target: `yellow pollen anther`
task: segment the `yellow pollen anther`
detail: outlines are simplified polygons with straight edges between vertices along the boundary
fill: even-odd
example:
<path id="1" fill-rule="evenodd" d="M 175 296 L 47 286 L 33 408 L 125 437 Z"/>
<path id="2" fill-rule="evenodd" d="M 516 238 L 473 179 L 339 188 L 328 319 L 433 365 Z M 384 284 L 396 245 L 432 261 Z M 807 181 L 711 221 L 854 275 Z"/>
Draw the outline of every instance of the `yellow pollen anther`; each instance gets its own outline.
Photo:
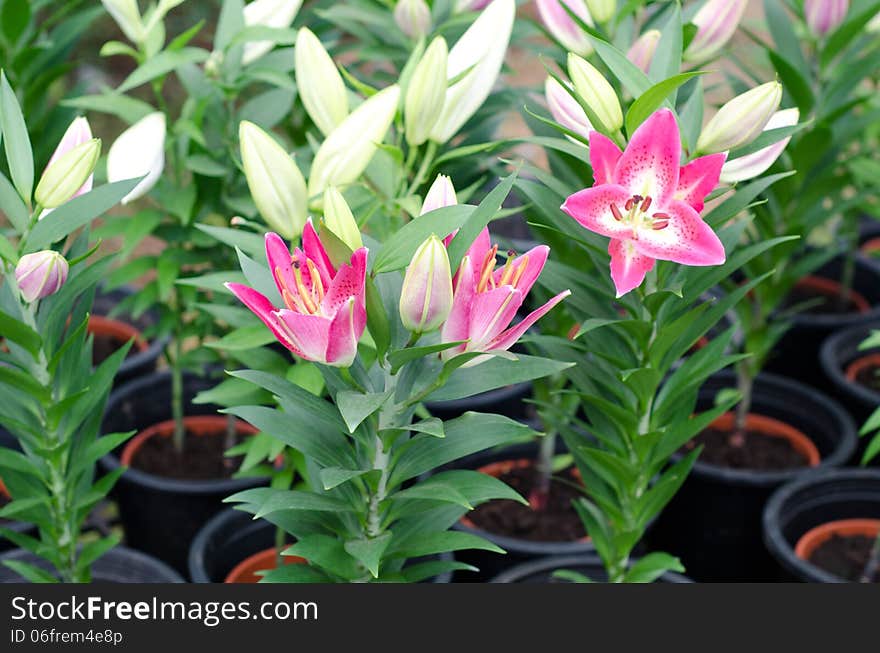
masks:
<path id="1" fill-rule="evenodd" d="M 297 290 L 302 301 L 309 314 L 315 314 L 317 311 L 317 306 L 312 298 L 311 293 L 306 287 L 302 275 L 299 264 L 295 262 L 293 269 Z"/>
<path id="2" fill-rule="evenodd" d="M 325 290 L 320 275 L 311 259 L 306 259 L 306 264 L 310 274 L 312 285 L 312 290 L 316 305 L 319 304 L 323 301 L 325 294 Z"/>
<path id="3" fill-rule="evenodd" d="M 528 265 L 528 256 L 521 256 L 521 261 L 517 267 L 516 271 L 511 281 L 511 285 L 516 288 Z"/>
<path id="4" fill-rule="evenodd" d="M 495 286 L 492 274 L 494 272 L 495 264 L 495 260 L 498 247 L 496 243 L 486 254 L 483 261 L 481 276 L 477 286 L 478 293 L 484 291 L 491 281 L 493 290 Z"/>

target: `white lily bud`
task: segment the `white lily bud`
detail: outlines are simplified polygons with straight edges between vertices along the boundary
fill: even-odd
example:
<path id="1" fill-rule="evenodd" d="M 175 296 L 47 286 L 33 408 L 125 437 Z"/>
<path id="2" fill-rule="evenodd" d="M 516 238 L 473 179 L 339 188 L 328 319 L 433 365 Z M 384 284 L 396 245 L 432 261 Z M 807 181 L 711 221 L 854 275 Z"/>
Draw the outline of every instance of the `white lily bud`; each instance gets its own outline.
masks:
<path id="1" fill-rule="evenodd" d="M 101 139 L 92 139 L 73 148 L 57 158 L 49 164 L 41 177 L 34 194 L 36 201 L 45 208 L 55 208 L 66 202 L 77 194 L 91 177 L 100 155 L 101 147 Z"/>
<path id="2" fill-rule="evenodd" d="M 323 200 L 324 222 L 328 229 L 354 252 L 363 246 L 360 230 L 349 206 L 340 192 L 334 187 L 328 187 L 324 192 Z"/>
<path id="3" fill-rule="evenodd" d="M 414 147 L 425 142 L 441 114 L 447 89 L 447 48 L 445 40 L 441 37 L 435 37 L 415 68 L 408 87 L 404 105 L 405 133 L 407 142 Z"/>
<path id="4" fill-rule="evenodd" d="M 586 0 L 587 7 L 591 16 L 599 23 L 606 23 L 613 17 L 617 8 L 617 4 L 616 0 Z"/>
<path id="5" fill-rule="evenodd" d="M 139 177 L 145 177 L 131 192 L 122 199 L 121 203 L 126 204 L 146 194 L 158 181 L 164 169 L 165 153 L 166 119 L 163 112 L 155 112 L 146 116 L 125 130 L 110 147 L 107 158 L 107 175 L 109 183 Z"/>
<path id="6" fill-rule="evenodd" d="M 140 44 L 146 37 L 146 33 L 142 18 L 138 7 L 137 0 L 101 0 L 102 4 L 128 39 L 136 44 Z"/>
<path id="7" fill-rule="evenodd" d="M 425 197 L 424 201 L 421 208 L 420 215 L 423 215 L 431 211 L 441 208 L 458 204 L 454 187 L 450 178 L 446 175 L 438 174 Z"/>
<path id="8" fill-rule="evenodd" d="M 756 138 L 764 128 L 772 115 L 778 109 L 782 96 L 782 85 L 775 81 L 760 85 L 734 98 L 721 107 L 702 131 L 697 142 L 697 151 L 704 154 L 734 149 L 750 142 Z"/>
<path id="9" fill-rule="evenodd" d="M 399 312 L 403 326 L 408 330 L 415 333 L 427 333 L 438 329 L 448 318 L 452 307 L 453 295 L 452 278 L 448 253 L 442 240 L 435 235 L 432 235 L 419 246 L 406 270 L 399 301 Z"/>
<path id="10" fill-rule="evenodd" d="M 262 26 L 276 28 L 286 28 L 290 26 L 295 18 L 302 4 L 302 0 L 255 0 L 244 6 L 243 15 L 245 26 Z M 271 41 L 254 41 L 244 43 L 242 59 L 242 64 L 247 65 L 267 54 L 276 45 Z"/>
<path id="11" fill-rule="evenodd" d="M 621 107 L 616 93 L 611 85 L 597 69 L 585 60 L 577 55 L 569 52 L 568 61 L 568 72 L 574 86 L 575 90 L 588 107 L 592 110 L 600 124 L 593 126 L 601 129 L 606 134 L 616 133 L 623 125 L 623 116 Z"/>
<path id="12" fill-rule="evenodd" d="M 348 97 L 344 82 L 335 64 L 317 36 L 306 27 L 299 29 L 295 51 L 295 74 L 299 95 L 307 112 L 312 120 L 326 137 L 348 116 Z"/>
<path id="13" fill-rule="evenodd" d="M 393 13 L 395 21 L 398 26 L 406 35 L 412 38 L 418 38 L 427 34 L 431 28 L 431 11 L 425 0 L 398 0 Z"/>
<path id="14" fill-rule="evenodd" d="M 548 76 L 545 83 L 545 95 L 551 115 L 560 125 L 584 138 L 588 138 L 590 132 L 593 128 L 583 108 L 555 78 Z"/>
<path id="15" fill-rule="evenodd" d="M 661 36 L 661 31 L 654 29 L 647 31 L 638 38 L 627 53 L 627 58 L 634 64 L 647 74 L 652 60 Z"/>
<path id="16" fill-rule="evenodd" d="M 790 140 L 790 135 L 767 147 L 747 155 L 725 162 L 719 179 L 725 183 L 733 183 L 754 178 L 766 171 L 782 153 Z M 764 131 L 796 125 L 799 118 L 799 110 L 795 108 L 775 112 L 765 126 Z"/>
<path id="17" fill-rule="evenodd" d="M 707 0 L 693 18 L 692 23 L 697 26 L 697 31 L 684 54 L 684 60 L 695 62 L 702 62 L 711 58 L 719 52 L 735 33 L 749 0 Z"/>
<path id="18" fill-rule="evenodd" d="M 318 150 L 312 163 L 309 179 L 308 192 L 310 198 L 321 194 L 329 186 L 342 186 L 356 180 L 364 171 L 375 153 L 377 144 L 382 142 L 396 114 L 400 97 L 400 89 L 398 85 L 391 85 L 366 100 L 349 115 L 328 136 Z"/>
<path id="19" fill-rule="evenodd" d="M 292 239 L 300 235 L 307 219 L 308 205 L 305 179 L 293 159 L 275 139 L 252 122 L 242 121 L 239 128 L 240 146 L 243 166 L 247 183 L 257 208 L 269 226 L 287 239 Z"/>

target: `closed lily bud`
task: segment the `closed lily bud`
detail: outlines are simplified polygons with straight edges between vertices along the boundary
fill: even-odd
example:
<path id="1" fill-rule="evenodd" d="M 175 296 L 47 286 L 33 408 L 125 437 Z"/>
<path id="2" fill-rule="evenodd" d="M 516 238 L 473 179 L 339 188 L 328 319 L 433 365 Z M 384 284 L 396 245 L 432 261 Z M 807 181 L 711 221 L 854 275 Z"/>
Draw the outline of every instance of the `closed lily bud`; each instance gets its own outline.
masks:
<path id="1" fill-rule="evenodd" d="M 291 25 L 302 4 L 302 0 L 255 0 L 244 6 L 243 14 L 244 22 L 246 27 L 261 26 L 275 28 L 286 28 Z M 253 41 L 244 43 L 242 58 L 242 64 L 247 65 L 267 54 L 274 46 L 273 41 Z"/>
<path id="2" fill-rule="evenodd" d="M 91 177 L 100 155 L 101 147 L 101 139 L 92 139 L 77 146 L 50 162 L 43 174 L 36 188 L 34 196 L 38 204 L 46 208 L 56 208 L 78 194 Z"/>
<path id="3" fill-rule="evenodd" d="M 393 13 L 395 21 L 402 31 L 408 36 L 414 38 L 418 38 L 427 34 L 431 28 L 431 11 L 425 0 L 398 0 Z"/>
<path id="4" fill-rule="evenodd" d="M 820 36 L 824 36 L 838 27 L 845 19 L 849 6 L 849 0 L 804 0 L 804 13 L 807 24 L 813 33 Z"/>
<path id="5" fill-rule="evenodd" d="M 468 71 L 462 78 L 448 88 L 441 113 L 431 133 L 431 140 L 441 144 L 450 140 L 486 100 L 500 73 L 511 35 L 516 9 L 515 0 L 493 0 L 482 12 L 449 51 L 447 62 L 447 79 L 451 80 Z"/>
<path id="6" fill-rule="evenodd" d="M 92 139 L 92 133 L 87 119 L 83 116 L 79 116 L 72 121 L 65 132 L 55 150 L 47 165 L 47 169 L 59 158 L 76 147 Z M 90 175 L 82 185 L 71 197 L 75 197 L 90 191 L 93 185 L 93 177 Z"/>
<path id="7" fill-rule="evenodd" d="M 708 0 L 693 17 L 692 22 L 697 27 L 697 31 L 684 54 L 685 61 L 700 62 L 710 59 L 719 52 L 735 33 L 749 0 Z"/>
<path id="8" fill-rule="evenodd" d="M 414 70 L 407 91 L 404 106 L 405 132 L 406 140 L 410 145 L 417 146 L 428 140 L 431 130 L 441 115 L 447 90 L 447 60 L 448 54 L 445 40 L 441 37 L 435 37 Z"/>
<path id="9" fill-rule="evenodd" d="M 583 108 L 559 82 L 554 77 L 547 77 L 545 84 L 545 95 L 551 114 L 556 122 L 570 131 L 585 138 L 589 138 L 589 132 L 592 131 L 592 126 Z"/>
<path id="10" fill-rule="evenodd" d="M 479 11 L 489 4 L 490 0 L 457 0 L 457 1 L 454 7 L 454 13 L 459 13 L 469 11 Z"/>
<path id="11" fill-rule="evenodd" d="M 638 38 L 627 53 L 627 59 L 647 74 L 659 41 L 661 37 L 661 31 L 654 29 L 647 31 Z"/>
<path id="12" fill-rule="evenodd" d="M 134 43 L 139 44 L 145 39 L 146 34 L 142 18 L 138 7 L 137 0 L 101 0 L 104 7 L 111 16 L 128 39 Z"/>
<path id="13" fill-rule="evenodd" d="M 585 31 L 580 27 L 566 10 L 563 4 L 576 15 L 586 24 L 592 26 L 593 20 L 589 10 L 583 0 L 536 0 L 536 4 L 541 21 L 554 38 L 569 51 L 582 56 L 588 56 L 593 50 L 591 43 Z"/>
<path id="14" fill-rule="evenodd" d="M 747 155 L 725 162 L 721 170 L 720 181 L 726 183 L 733 183 L 757 177 L 768 169 L 782 153 L 790 140 L 789 136 L 765 148 Z M 775 112 L 765 126 L 764 131 L 796 125 L 799 118 L 799 110 L 795 108 Z"/>
<path id="15" fill-rule="evenodd" d="M 607 134 L 612 134 L 620 130 L 623 124 L 623 115 L 617 95 L 612 86 L 598 70 L 584 59 L 574 54 L 570 53 L 568 57 L 568 72 L 577 93 L 586 104 L 594 113 L 600 124 L 593 126 Z"/>
<path id="16" fill-rule="evenodd" d="M 421 334 L 436 330 L 446 321 L 451 311 L 453 296 L 452 279 L 449 259 L 443 241 L 433 234 L 418 247 L 406 271 L 400 297 L 400 317 L 405 328 L 412 332 Z"/>
<path id="17" fill-rule="evenodd" d="M 420 215 L 423 215 L 431 211 L 441 208 L 458 204 L 455 190 L 450 178 L 439 173 L 425 197 L 424 201 L 421 208 Z"/>
<path id="18" fill-rule="evenodd" d="M 354 252 L 363 246 L 360 230 L 348 204 L 341 193 L 334 187 L 328 187 L 324 192 L 323 200 L 324 222 L 328 229 Z"/>
<path id="19" fill-rule="evenodd" d="M 617 0 L 586 0 L 587 7 L 592 18 L 601 23 L 606 23 L 613 17 L 617 7 Z"/>
<path id="20" fill-rule="evenodd" d="M 108 181 L 113 182 L 140 177 L 144 177 L 132 191 L 122 199 L 121 203 L 126 204 L 146 194 L 158 181 L 164 169 L 164 161 L 166 126 L 165 114 L 161 112 L 155 112 L 146 116 L 131 126 L 118 137 L 111 146 L 107 158 L 107 173 Z"/>
<path id="21" fill-rule="evenodd" d="M 375 153 L 377 144 L 382 142 L 396 114 L 400 96 L 400 89 L 398 85 L 391 85 L 367 99 L 342 121 L 340 125 L 330 133 L 318 150 L 313 160 L 309 176 L 308 193 L 310 198 L 320 195 L 329 186 L 342 186 L 357 180 L 366 168 Z"/>
<path id="22" fill-rule="evenodd" d="M 782 97 L 782 85 L 776 81 L 763 84 L 734 98 L 721 107 L 702 131 L 697 142 L 697 151 L 704 154 L 730 150 L 744 145 L 755 139 L 765 127 L 770 118 L 778 108 Z"/>
<path id="23" fill-rule="evenodd" d="M 875 33 L 880 32 L 880 11 L 866 24 L 865 29 L 870 33 Z"/>
<path id="24" fill-rule="evenodd" d="M 241 121 L 239 129 L 240 150 L 246 181 L 258 210 L 269 226 L 289 240 L 300 235 L 307 218 L 308 202 L 305 179 L 293 159 L 277 141 L 255 124 L 248 121 Z"/>
<path id="25" fill-rule="evenodd" d="M 56 293 L 65 283 L 68 275 L 69 265 L 65 258 L 57 252 L 52 250 L 43 250 L 38 252 L 25 255 L 20 258 L 15 270 L 15 278 L 21 294 L 25 301 L 30 303 Z"/>
<path id="26" fill-rule="evenodd" d="M 295 76 L 299 95 L 307 112 L 312 120 L 326 137 L 348 116 L 348 97 L 344 82 L 334 62 L 315 34 L 305 27 L 298 31 L 295 52 Z"/>

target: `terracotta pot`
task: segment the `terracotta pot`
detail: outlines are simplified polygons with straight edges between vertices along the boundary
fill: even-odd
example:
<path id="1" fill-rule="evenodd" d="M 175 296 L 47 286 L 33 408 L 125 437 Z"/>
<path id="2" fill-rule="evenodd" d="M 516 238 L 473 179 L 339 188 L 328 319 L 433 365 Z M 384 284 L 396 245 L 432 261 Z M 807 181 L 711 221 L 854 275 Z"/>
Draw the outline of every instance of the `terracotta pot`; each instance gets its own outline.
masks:
<path id="1" fill-rule="evenodd" d="M 258 583 L 262 578 L 255 572 L 277 569 L 277 557 L 275 548 L 269 548 L 248 557 L 235 566 L 225 578 L 224 583 Z M 304 564 L 306 560 L 297 556 L 282 556 L 283 564 Z"/>
<path id="2" fill-rule="evenodd" d="M 138 433 L 131 439 L 127 443 L 123 449 L 120 459 L 121 463 L 126 466 L 131 466 L 132 459 L 145 442 L 154 437 L 172 437 L 175 426 L 174 420 L 166 420 L 150 427 Z M 184 417 L 183 421 L 188 435 L 203 436 L 212 436 L 220 433 L 225 435 L 227 424 L 227 417 L 220 415 L 201 415 Z M 236 420 L 236 431 L 240 434 L 253 434 L 258 431 L 251 425 L 240 420 Z"/>
<path id="3" fill-rule="evenodd" d="M 852 518 L 854 519 L 844 519 L 827 522 L 813 528 L 802 535 L 795 545 L 795 554 L 803 560 L 808 561 L 817 548 L 836 535 L 842 537 L 863 536 L 875 539 L 880 531 L 880 519 Z"/>
<path id="4" fill-rule="evenodd" d="M 797 288 L 810 290 L 818 294 L 833 298 L 842 296 L 843 288 L 842 284 L 834 280 L 820 276 L 808 275 L 799 280 L 796 285 Z M 856 308 L 856 312 L 862 314 L 867 313 L 871 310 L 871 306 L 867 299 L 860 293 L 854 289 L 850 289 L 850 300 Z"/>
<path id="5" fill-rule="evenodd" d="M 845 369 L 845 375 L 847 379 L 853 382 L 857 382 L 858 375 L 864 370 L 874 368 L 880 368 L 880 352 L 877 353 L 867 354 L 852 361 Z"/>
<path id="6" fill-rule="evenodd" d="M 813 441 L 802 432 L 786 423 L 768 416 L 750 413 L 746 419 L 746 429 L 766 436 L 783 438 L 788 441 L 795 450 L 806 458 L 808 466 L 813 467 L 819 465 L 820 459 L 819 451 Z M 725 431 L 732 431 L 735 427 L 736 415 L 732 412 L 728 412 L 721 415 L 711 423 L 710 427 Z"/>
<path id="7" fill-rule="evenodd" d="M 139 352 L 146 352 L 149 348 L 149 344 L 143 337 L 137 328 L 125 322 L 99 315 L 90 315 L 88 325 L 88 332 L 96 336 L 103 336 L 118 342 L 120 346 L 128 341 L 133 339 L 132 349 Z"/>

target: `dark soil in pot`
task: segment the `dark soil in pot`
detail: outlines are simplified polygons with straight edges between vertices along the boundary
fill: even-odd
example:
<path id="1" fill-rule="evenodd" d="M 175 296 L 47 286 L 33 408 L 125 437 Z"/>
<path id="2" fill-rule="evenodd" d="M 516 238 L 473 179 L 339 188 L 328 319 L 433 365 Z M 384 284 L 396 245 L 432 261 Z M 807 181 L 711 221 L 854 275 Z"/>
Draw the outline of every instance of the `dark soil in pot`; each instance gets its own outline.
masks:
<path id="1" fill-rule="evenodd" d="M 821 305 L 793 316 L 791 328 L 776 345 L 773 356 L 768 361 L 767 371 L 787 376 L 809 384 L 830 394 L 833 388 L 822 371 L 819 361 L 819 351 L 824 340 L 833 333 L 848 328 L 880 321 L 880 266 L 871 265 L 861 258 L 856 258 L 851 301 L 845 306 L 840 300 L 841 287 L 838 282 L 841 278 L 843 266 L 843 257 L 837 257 L 819 269 L 796 289 L 797 295 L 789 298 L 789 306 L 804 299 L 818 299 Z"/>
<path id="2" fill-rule="evenodd" d="M 786 468 L 751 469 L 711 464 L 699 459 L 681 489 L 663 511 L 645 539 L 651 549 L 666 551 L 681 558 L 689 576 L 699 581 L 740 581 L 773 580 L 779 576 L 779 569 L 762 544 L 761 517 L 764 506 L 772 491 L 786 482 L 817 469 L 839 466 L 849 459 L 856 445 L 856 430 L 852 419 L 837 403 L 814 389 L 789 379 L 762 373 L 755 382 L 752 412 L 782 423 L 804 435 L 815 447 L 819 459 L 816 466 L 802 465 Z M 724 372 L 710 378 L 700 391 L 697 409 L 702 410 L 711 406 L 719 390 L 737 387 L 733 372 Z"/>
<path id="3" fill-rule="evenodd" d="M 159 317 L 153 310 L 146 311 L 136 318 L 125 312 L 117 313 L 114 308 L 134 293 L 133 288 L 121 287 L 110 291 L 97 291 L 92 308 L 92 315 L 108 318 L 117 323 L 116 328 L 107 333 L 101 332 L 95 334 L 94 357 L 98 363 L 108 356 L 128 339 L 119 325 L 128 325 L 139 334 L 147 332 L 158 323 Z M 167 338 L 155 338 L 141 337 L 132 347 L 127 357 L 121 364 L 113 384 L 118 386 L 128 381 L 154 372 L 158 361 L 167 342 Z"/>
<path id="4" fill-rule="evenodd" d="M 763 515 L 764 539 L 769 550 L 785 571 L 785 579 L 809 582 L 844 582 L 857 579 L 867 559 L 866 548 L 872 543 L 880 523 L 880 469 L 839 469 L 805 475 L 779 488 L 768 502 Z M 874 577 L 873 582 L 880 582 L 880 578 Z"/>
<path id="5" fill-rule="evenodd" d="M 860 345 L 874 328 L 880 328 L 880 322 L 868 325 L 863 325 L 835 333 L 825 340 L 820 351 L 820 361 L 822 369 L 832 388 L 835 396 L 849 411 L 860 428 L 880 404 L 880 348 L 860 350 Z M 861 437 L 855 461 L 860 460 L 869 441 L 867 437 Z"/>
<path id="6" fill-rule="evenodd" d="M 120 517 L 128 545 L 156 556 L 186 574 L 187 557 L 191 541 L 203 524 L 224 507 L 222 500 L 238 491 L 266 484 L 264 478 L 230 478 L 225 459 L 220 454 L 225 447 L 225 417 L 216 415 L 217 406 L 206 404 L 192 404 L 192 398 L 199 392 L 213 387 L 218 381 L 187 374 L 184 378 L 185 415 L 190 418 L 201 416 L 198 421 L 214 421 L 213 436 L 198 436 L 216 440 L 208 448 L 217 456 L 210 462 L 202 461 L 192 470 L 182 475 L 179 467 L 172 467 L 169 475 L 148 472 L 132 466 L 122 475 L 112 493 L 119 505 Z M 115 452 L 101 459 L 101 467 L 108 472 L 120 466 L 120 458 L 135 463 L 133 448 L 137 450 L 144 441 L 170 434 L 168 421 L 171 417 L 171 378 L 169 372 L 161 372 L 131 381 L 113 392 L 108 402 L 102 427 L 105 433 L 134 430 L 140 433 L 127 443 L 125 452 Z M 222 472 L 211 479 L 205 469 L 211 469 Z M 254 431 L 245 425 L 238 433 L 243 434 Z M 206 453 L 197 444 L 196 452 Z"/>
<path id="7" fill-rule="evenodd" d="M 491 580 L 494 583 L 523 583 L 532 584 L 565 583 L 570 581 L 554 577 L 554 573 L 558 570 L 566 570 L 576 572 L 586 576 L 596 582 L 607 582 L 607 575 L 599 557 L 593 553 L 588 555 L 548 557 L 540 558 L 511 567 Z M 655 582 L 668 583 L 688 583 L 692 582 L 689 578 L 674 572 L 666 572 Z"/>
<path id="8" fill-rule="evenodd" d="M 479 572 L 455 572 L 455 582 L 486 582 L 513 565 L 549 555 L 582 555 L 593 552 L 593 547 L 587 538 L 570 500 L 577 496 L 576 479 L 570 472 L 556 475 L 560 479 L 551 484 L 551 493 L 546 509 L 540 513 L 514 502 L 503 500 L 487 502 L 465 516 L 454 528 L 481 536 L 507 551 L 505 555 L 484 551 L 462 551 L 456 554 L 456 560 L 478 567 Z M 501 472 L 500 477 L 512 485 L 527 499 L 533 484 L 534 474 L 531 464 L 538 456 L 538 445 L 533 442 L 497 450 L 486 451 L 454 464 L 455 468 L 484 469 L 490 473 Z M 557 454 L 566 451 L 560 437 L 557 443 Z M 507 532 L 495 532 L 503 527 Z"/>
<path id="9" fill-rule="evenodd" d="M 109 551 L 92 565 L 92 583 L 183 583 L 183 579 L 179 574 L 161 561 L 143 553 L 123 546 L 117 546 Z M 27 562 L 47 570 L 51 567 L 44 561 L 26 550 L 16 549 L 0 555 L 0 560 L 14 560 Z M 0 583 L 15 583 L 26 582 L 22 577 L 4 565 L 0 565 Z"/>
<path id="10" fill-rule="evenodd" d="M 250 514 L 235 509 L 225 509 L 206 523 L 193 540 L 188 557 L 189 575 L 194 583 L 223 583 L 239 565 L 248 558 L 275 546 L 276 526 L 264 520 L 254 520 Z M 452 574 L 448 572 L 434 578 L 431 582 L 442 583 L 450 582 Z M 451 554 L 444 554 L 442 559 L 452 559 Z"/>

